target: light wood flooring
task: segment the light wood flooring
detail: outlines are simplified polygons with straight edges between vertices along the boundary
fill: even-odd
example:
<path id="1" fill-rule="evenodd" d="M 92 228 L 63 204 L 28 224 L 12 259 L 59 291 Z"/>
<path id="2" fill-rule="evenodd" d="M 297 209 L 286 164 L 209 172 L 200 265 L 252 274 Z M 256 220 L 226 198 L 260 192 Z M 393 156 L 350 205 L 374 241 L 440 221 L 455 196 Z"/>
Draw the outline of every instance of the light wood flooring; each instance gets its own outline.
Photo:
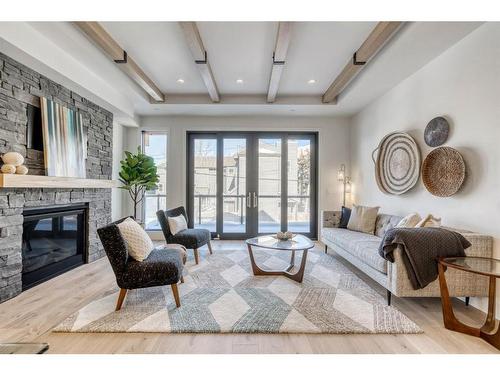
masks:
<path id="1" fill-rule="evenodd" d="M 424 330 L 424 334 L 401 335 L 391 334 L 362 334 L 346 335 L 324 334 L 203 334 L 117 333 L 51 333 L 52 328 L 68 316 L 92 301 L 110 292 L 118 290 L 108 259 L 101 259 L 91 264 L 85 265 L 33 288 L 0 305 L 0 342 L 48 342 L 50 346 L 49 353 L 494 353 L 499 354 L 497 350 L 480 339 L 447 330 L 443 327 L 440 300 L 436 298 L 393 298 L 393 305 L 417 323 Z M 454 306 L 458 317 L 464 321 L 480 323 L 485 314 L 472 307 L 466 307 L 462 301 L 455 299 Z M 221 248 L 246 250 L 243 241 L 213 241 L 214 252 Z M 347 265 L 375 289 L 385 296 L 385 290 L 339 257 L 338 261 Z M 201 256 L 207 256 L 207 251 L 202 251 Z"/>

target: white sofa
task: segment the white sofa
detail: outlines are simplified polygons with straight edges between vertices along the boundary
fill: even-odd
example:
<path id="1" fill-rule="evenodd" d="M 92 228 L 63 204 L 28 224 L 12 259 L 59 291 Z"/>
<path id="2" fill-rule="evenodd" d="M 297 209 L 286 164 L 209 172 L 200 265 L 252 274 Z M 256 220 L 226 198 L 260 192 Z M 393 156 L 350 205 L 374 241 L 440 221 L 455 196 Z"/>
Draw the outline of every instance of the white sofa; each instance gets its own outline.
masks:
<path id="1" fill-rule="evenodd" d="M 378 249 L 386 231 L 394 227 L 402 218 L 398 216 L 383 214 L 378 215 L 374 235 L 338 228 L 341 211 L 321 211 L 321 231 L 320 238 L 325 247 L 325 253 L 331 248 L 335 253 L 344 258 L 384 287 L 387 291 L 388 304 L 390 304 L 391 294 L 401 297 L 440 297 L 439 281 L 436 280 L 423 289 L 415 290 L 412 286 L 402 259 L 401 248 L 394 251 L 395 263 L 388 262 L 378 254 Z M 486 296 L 488 292 L 488 278 L 470 273 L 448 268 L 446 278 L 450 295 L 456 297 L 465 297 L 468 304 L 468 297 L 477 296 Z M 463 235 L 472 245 L 466 252 L 466 256 L 492 257 L 493 237 L 462 230 L 453 229 Z"/>

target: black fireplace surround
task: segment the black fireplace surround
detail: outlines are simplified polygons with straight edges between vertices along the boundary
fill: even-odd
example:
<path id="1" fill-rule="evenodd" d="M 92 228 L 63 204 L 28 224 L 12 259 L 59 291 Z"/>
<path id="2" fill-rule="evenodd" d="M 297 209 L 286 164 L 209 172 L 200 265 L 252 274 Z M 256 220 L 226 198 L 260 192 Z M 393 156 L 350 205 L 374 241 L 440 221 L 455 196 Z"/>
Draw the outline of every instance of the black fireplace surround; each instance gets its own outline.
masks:
<path id="1" fill-rule="evenodd" d="M 38 208 L 25 209 L 23 213 L 24 217 L 22 243 L 22 289 L 25 290 L 87 262 L 87 239 L 88 205 L 83 203 L 82 204 L 62 205 Z"/>

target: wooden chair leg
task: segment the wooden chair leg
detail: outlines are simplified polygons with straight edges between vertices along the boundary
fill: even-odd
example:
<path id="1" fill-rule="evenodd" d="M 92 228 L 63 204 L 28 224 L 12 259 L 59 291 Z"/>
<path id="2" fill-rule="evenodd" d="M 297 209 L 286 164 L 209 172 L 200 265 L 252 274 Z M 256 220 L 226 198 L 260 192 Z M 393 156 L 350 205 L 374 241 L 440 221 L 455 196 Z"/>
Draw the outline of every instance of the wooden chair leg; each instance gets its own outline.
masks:
<path id="1" fill-rule="evenodd" d="M 192 250 L 194 251 L 195 262 L 197 264 L 199 264 L 199 258 L 198 249 L 196 248 Z"/>
<path id="2" fill-rule="evenodd" d="M 175 301 L 177 307 L 180 307 L 180 301 L 178 289 L 177 284 L 171 284 L 172 291 Z"/>
<path id="3" fill-rule="evenodd" d="M 119 311 L 121 308 L 124 301 L 125 297 L 127 293 L 127 289 L 120 289 L 120 291 L 117 302 L 115 311 Z"/>
<path id="4" fill-rule="evenodd" d="M 212 247 L 210 239 L 207 244 L 209 252 L 211 255 L 213 254 Z"/>

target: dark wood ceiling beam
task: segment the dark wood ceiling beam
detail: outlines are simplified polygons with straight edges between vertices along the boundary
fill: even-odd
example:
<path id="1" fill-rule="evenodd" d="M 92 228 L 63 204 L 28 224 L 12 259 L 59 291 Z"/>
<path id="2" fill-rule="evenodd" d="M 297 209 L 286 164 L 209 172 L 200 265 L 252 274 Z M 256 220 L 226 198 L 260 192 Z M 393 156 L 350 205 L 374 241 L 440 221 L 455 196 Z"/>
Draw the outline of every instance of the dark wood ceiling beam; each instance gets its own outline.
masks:
<path id="1" fill-rule="evenodd" d="M 336 103 L 339 96 L 366 65 L 382 48 L 395 34 L 402 24 L 402 22 L 379 22 L 356 52 L 330 86 L 324 94 L 322 99 L 323 103 Z"/>
<path id="2" fill-rule="evenodd" d="M 116 63 L 119 68 L 145 91 L 149 95 L 152 102 L 165 102 L 165 96 L 152 80 L 146 74 L 126 51 L 121 48 L 121 47 L 98 22 L 74 22 L 77 27 L 84 32 L 93 43 L 101 49 Z"/>
<path id="3" fill-rule="evenodd" d="M 180 25 L 185 35 L 187 43 L 190 49 L 201 76 L 204 82 L 210 97 L 213 102 L 220 102 L 220 97 L 214 76 L 208 60 L 207 52 L 204 47 L 196 22 L 179 22 Z"/>
<path id="4" fill-rule="evenodd" d="M 267 97 L 267 102 L 271 103 L 275 101 L 279 87 L 279 84 L 286 60 L 286 57 L 290 40 L 292 24 L 291 22 L 279 22 L 275 48 L 273 55 L 273 63 L 269 83 Z"/>

